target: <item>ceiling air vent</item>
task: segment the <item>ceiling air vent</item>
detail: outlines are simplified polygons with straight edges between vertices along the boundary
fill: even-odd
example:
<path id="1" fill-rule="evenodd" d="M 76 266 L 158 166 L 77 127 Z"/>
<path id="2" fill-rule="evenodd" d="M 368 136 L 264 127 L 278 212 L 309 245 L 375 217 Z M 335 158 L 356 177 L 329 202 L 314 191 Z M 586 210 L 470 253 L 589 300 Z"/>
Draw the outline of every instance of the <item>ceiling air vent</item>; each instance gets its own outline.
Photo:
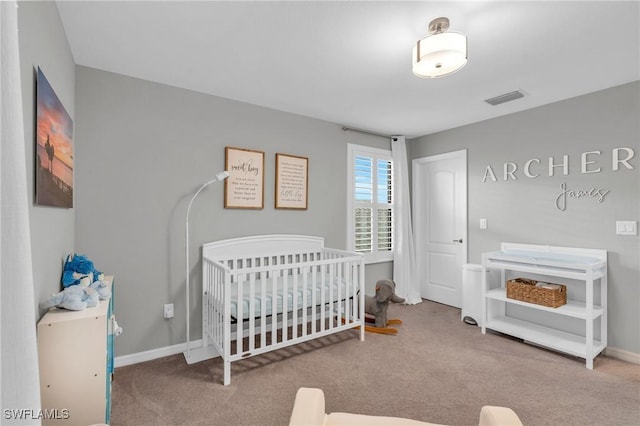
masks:
<path id="1" fill-rule="evenodd" d="M 506 93 L 489 99 L 483 100 L 487 103 L 494 106 L 497 105 L 515 100 L 524 97 L 524 94 L 519 91 L 513 91 L 508 93 Z"/>

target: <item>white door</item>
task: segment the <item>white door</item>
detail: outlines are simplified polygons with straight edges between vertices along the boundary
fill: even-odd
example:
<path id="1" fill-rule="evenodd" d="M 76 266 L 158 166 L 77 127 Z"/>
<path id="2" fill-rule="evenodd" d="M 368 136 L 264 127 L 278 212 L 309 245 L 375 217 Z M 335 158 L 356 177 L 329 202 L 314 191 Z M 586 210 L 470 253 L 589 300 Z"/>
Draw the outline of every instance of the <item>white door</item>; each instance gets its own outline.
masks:
<path id="1" fill-rule="evenodd" d="M 460 308 L 462 304 L 462 265 L 467 262 L 467 165 L 466 150 L 444 154 L 413 160 L 413 186 L 414 214 L 413 220 L 416 237 L 416 251 L 421 283 L 421 296 L 426 299 Z"/>

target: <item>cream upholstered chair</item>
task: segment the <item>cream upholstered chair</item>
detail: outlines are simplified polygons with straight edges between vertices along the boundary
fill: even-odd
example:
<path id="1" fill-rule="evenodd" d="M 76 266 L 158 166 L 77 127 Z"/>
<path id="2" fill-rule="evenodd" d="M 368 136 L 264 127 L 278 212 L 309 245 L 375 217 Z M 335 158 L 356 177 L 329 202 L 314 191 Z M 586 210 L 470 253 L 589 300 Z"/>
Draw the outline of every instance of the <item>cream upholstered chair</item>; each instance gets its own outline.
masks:
<path id="1" fill-rule="evenodd" d="M 329 414 L 325 413 L 325 401 L 322 389 L 302 387 L 297 392 L 289 426 L 391 426 L 420 425 L 443 426 L 431 423 L 408 419 L 393 417 L 374 416 L 336 412 Z M 521 421 L 513 410 L 505 407 L 484 406 L 481 410 L 479 421 L 479 426 L 522 426 Z"/>

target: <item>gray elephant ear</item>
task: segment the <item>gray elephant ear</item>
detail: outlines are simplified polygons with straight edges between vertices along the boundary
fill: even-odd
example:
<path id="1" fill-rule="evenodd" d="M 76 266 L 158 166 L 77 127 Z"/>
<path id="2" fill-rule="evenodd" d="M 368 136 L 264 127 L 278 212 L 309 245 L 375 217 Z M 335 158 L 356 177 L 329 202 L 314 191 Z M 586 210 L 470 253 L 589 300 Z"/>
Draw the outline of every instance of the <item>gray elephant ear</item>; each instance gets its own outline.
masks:
<path id="1" fill-rule="evenodd" d="M 378 302 L 383 303 L 389 301 L 389 300 L 393 295 L 393 289 L 389 284 L 388 282 L 384 282 L 376 286 L 380 288 L 379 289 L 376 294 L 376 298 Z"/>

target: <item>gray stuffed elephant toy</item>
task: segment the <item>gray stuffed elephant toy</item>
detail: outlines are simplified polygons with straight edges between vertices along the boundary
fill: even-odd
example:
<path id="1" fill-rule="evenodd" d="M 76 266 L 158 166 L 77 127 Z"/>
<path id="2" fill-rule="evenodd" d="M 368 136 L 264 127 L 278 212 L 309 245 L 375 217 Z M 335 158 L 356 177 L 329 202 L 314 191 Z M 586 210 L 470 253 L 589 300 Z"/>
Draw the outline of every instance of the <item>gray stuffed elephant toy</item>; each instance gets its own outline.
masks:
<path id="1" fill-rule="evenodd" d="M 390 302 L 399 303 L 404 303 L 405 299 L 395 295 L 395 283 L 391 280 L 381 280 L 376 283 L 376 292 L 375 297 L 369 296 L 365 296 L 365 313 L 375 316 L 375 327 L 382 328 L 387 327 L 388 324 L 387 315 L 388 306 Z"/>

